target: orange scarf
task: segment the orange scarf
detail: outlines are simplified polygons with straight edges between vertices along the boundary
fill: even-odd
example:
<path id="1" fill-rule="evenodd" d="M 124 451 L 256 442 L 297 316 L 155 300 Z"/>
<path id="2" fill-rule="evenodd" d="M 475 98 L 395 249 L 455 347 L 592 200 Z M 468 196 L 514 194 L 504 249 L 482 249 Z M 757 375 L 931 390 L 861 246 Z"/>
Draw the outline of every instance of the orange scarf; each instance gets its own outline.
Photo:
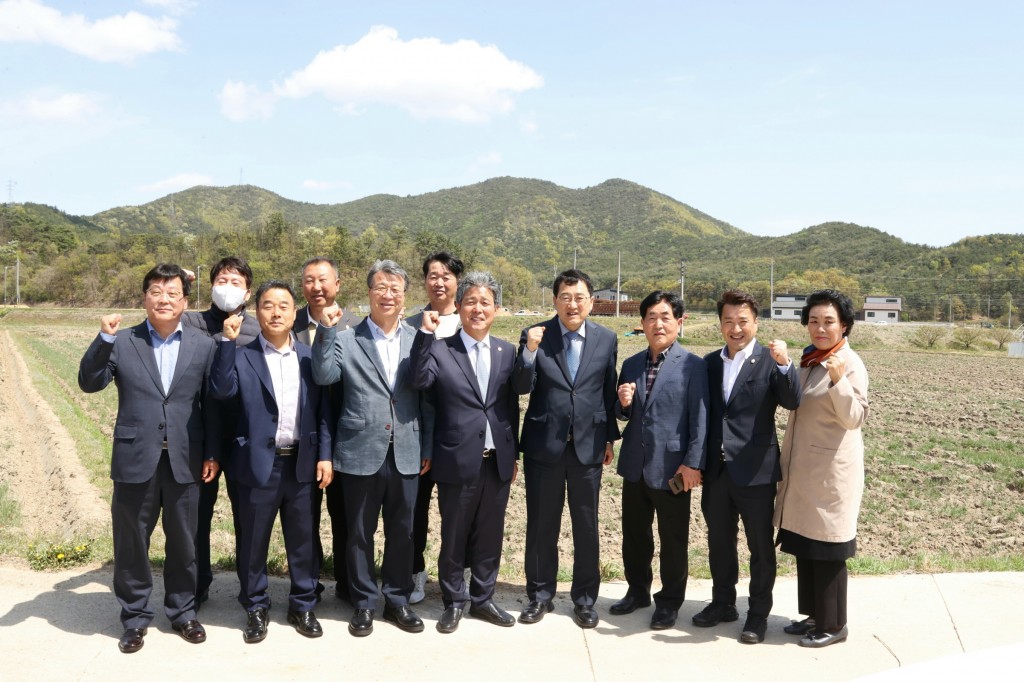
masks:
<path id="1" fill-rule="evenodd" d="M 843 347 L 847 340 L 844 336 L 837 344 L 830 348 L 825 350 L 817 349 L 813 344 L 805 348 L 800 363 L 800 367 L 808 367 L 822 363 L 828 358 L 835 354 L 839 349 Z"/>

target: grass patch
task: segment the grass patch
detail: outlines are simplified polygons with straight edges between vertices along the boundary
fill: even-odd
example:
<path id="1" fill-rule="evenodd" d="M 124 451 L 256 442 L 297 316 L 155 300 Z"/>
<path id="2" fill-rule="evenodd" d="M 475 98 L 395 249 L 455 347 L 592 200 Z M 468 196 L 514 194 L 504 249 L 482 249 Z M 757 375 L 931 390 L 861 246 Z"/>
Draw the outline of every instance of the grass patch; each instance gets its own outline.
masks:
<path id="1" fill-rule="evenodd" d="M 4 482 L 0 482 L 0 528 L 14 528 L 20 525 L 21 517 L 19 508 L 11 493 L 8 485 Z"/>

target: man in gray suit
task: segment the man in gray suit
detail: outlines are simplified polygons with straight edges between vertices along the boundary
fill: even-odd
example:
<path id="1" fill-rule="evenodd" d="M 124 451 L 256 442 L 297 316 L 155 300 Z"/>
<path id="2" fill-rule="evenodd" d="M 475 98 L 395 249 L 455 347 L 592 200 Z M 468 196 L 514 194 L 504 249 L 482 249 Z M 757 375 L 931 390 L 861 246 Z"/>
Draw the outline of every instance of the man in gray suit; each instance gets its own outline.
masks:
<path id="1" fill-rule="evenodd" d="M 148 604 L 153 585 L 148 554 L 150 539 L 162 507 L 166 540 L 164 572 L 165 593 L 164 610 L 175 631 L 189 643 L 202 643 L 207 635 L 196 617 L 196 590 L 197 578 L 195 536 L 198 521 L 199 481 L 211 482 L 220 470 L 214 458 L 219 440 L 215 424 L 204 411 L 207 381 L 216 343 L 200 331 L 181 325 L 181 317 L 188 304 L 189 280 L 179 265 L 159 264 L 147 273 L 142 284 L 147 321 L 122 331 L 119 313 L 101 317 L 101 331 L 80 360 L 79 387 L 87 393 L 99 392 L 113 380 L 119 393 L 111 466 L 113 493 L 111 506 L 114 549 L 114 593 L 121 606 L 122 635 L 118 649 L 127 654 L 141 649 L 154 613 Z"/>
<path id="2" fill-rule="evenodd" d="M 336 304 L 325 309 L 313 346 L 313 376 L 318 385 L 340 384 L 341 410 L 335 435 L 334 470 L 339 473 L 349 531 L 345 552 L 354 612 L 348 631 L 356 637 L 371 634 L 378 595 L 374 566 L 374 535 L 379 514 L 383 517 L 385 544 L 381 573 L 385 620 L 408 632 L 422 632 L 424 625 L 408 604 L 412 586 L 413 547 L 411 537 L 419 475 L 429 470 L 434 414 L 428 399 L 413 387 L 409 359 L 415 331 L 399 321 L 410 279 L 405 271 L 394 261 L 382 260 L 373 264 L 367 278 L 371 314 L 353 329 L 337 333 L 336 326 L 343 313 Z"/>
<path id="3" fill-rule="evenodd" d="M 628 421 L 623 433 L 617 469 L 622 478 L 622 554 L 628 588 L 626 596 L 609 607 L 613 615 L 627 614 L 651 603 L 652 567 L 654 548 L 652 525 L 656 512 L 660 542 L 660 573 L 662 588 L 654 597 L 656 607 L 650 623 L 652 630 L 673 628 L 684 599 L 688 572 L 688 548 L 690 513 L 690 490 L 700 484 L 705 457 L 707 408 L 709 399 L 706 368 L 703 359 L 683 349 L 677 341 L 683 318 L 683 303 L 675 293 L 655 290 L 640 303 L 642 324 L 649 348 L 625 360 L 619 377 L 617 417 Z"/>

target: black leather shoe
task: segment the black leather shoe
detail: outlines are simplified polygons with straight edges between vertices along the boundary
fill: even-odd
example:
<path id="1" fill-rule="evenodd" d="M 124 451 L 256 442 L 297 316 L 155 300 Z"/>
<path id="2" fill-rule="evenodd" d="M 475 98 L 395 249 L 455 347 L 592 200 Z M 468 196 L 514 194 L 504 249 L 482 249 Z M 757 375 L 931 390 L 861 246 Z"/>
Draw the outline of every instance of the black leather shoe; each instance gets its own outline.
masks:
<path id="1" fill-rule="evenodd" d="M 198 620 L 193 619 L 182 623 L 172 624 L 172 629 L 178 633 L 185 641 L 194 644 L 202 643 L 206 641 L 206 634 L 205 630 Z"/>
<path id="2" fill-rule="evenodd" d="M 383 616 L 384 620 L 392 623 L 404 631 L 412 633 L 422 632 L 424 629 L 424 625 L 422 621 L 408 605 L 396 606 L 385 605 Z"/>
<path id="3" fill-rule="evenodd" d="M 149 632 L 147 628 L 130 628 L 125 630 L 119 641 L 118 646 L 119 650 L 123 653 L 128 654 L 136 652 L 142 648 L 144 644 L 144 637 Z"/>
<path id="4" fill-rule="evenodd" d="M 650 628 L 656 630 L 662 630 L 674 627 L 677 619 L 677 610 L 666 607 L 657 606 L 652 616 L 650 624 Z"/>
<path id="5" fill-rule="evenodd" d="M 801 646 L 812 648 L 822 648 L 838 642 L 846 640 L 848 636 L 848 627 L 844 626 L 840 631 L 834 633 L 811 631 L 797 643 Z"/>
<path id="6" fill-rule="evenodd" d="M 612 615 L 625 615 L 633 612 L 637 609 L 646 607 L 651 605 L 651 599 L 649 595 L 642 597 L 637 597 L 627 592 L 626 596 L 610 606 L 609 611 Z"/>
<path id="7" fill-rule="evenodd" d="M 592 606 L 582 605 L 575 605 L 573 611 L 573 620 L 579 627 L 587 629 L 595 627 L 599 623 L 599 618 L 597 613 Z"/>
<path id="8" fill-rule="evenodd" d="M 437 631 L 444 634 L 448 634 L 452 633 L 456 630 L 463 615 L 463 609 L 452 606 L 446 608 L 436 626 Z"/>
<path id="9" fill-rule="evenodd" d="M 349 624 L 348 629 L 353 636 L 367 636 L 373 631 L 373 619 L 374 611 L 370 609 L 356 609 Z"/>
<path id="10" fill-rule="evenodd" d="M 721 622 L 735 622 L 738 618 L 738 613 L 733 605 L 726 604 L 719 602 L 713 602 L 692 617 L 693 624 L 699 627 L 712 627 L 717 625 Z"/>
<path id="11" fill-rule="evenodd" d="M 520 623 L 527 624 L 531 624 L 539 622 L 543 618 L 545 614 L 551 612 L 554 608 L 551 601 L 535 601 L 530 602 L 521 612 L 518 619 Z"/>
<path id="12" fill-rule="evenodd" d="M 803 636 L 815 628 L 815 620 L 809 617 L 801 621 L 792 621 L 790 625 L 785 626 L 783 629 L 786 634 Z"/>
<path id="13" fill-rule="evenodd" d="M 511 615 L 499 607 L 493 601 L 489 601 L 479 607 L 471 606 L 469 612 L 472 617 L 483 620 L 502 627 L 512 627 L 515 623 L 515 618 Z"/>
<path id="14" fill-rule="evenodd" d="M 287 614 L 287 619 L 288 623 L 294 626 L 297 632 L 307 637 L 314 638 L 322 636 L 323 632 L 321 625 L 312 610 L 306 611 L 297 611 L 289 610 Z"/>
<path id="15" fill-rule="evenodd" d="M 265 639 L 267 634 L 268 620 L 267 608 L 257 608 L 247 613 L 247 622 L 243 634 L 243 640 L 247 643 L 256 643 Z"/>
<path id="16" fill-rule="evenodd" d="M 748 644 L 756 644 L 764 641 L 767 625 L 766 619 L 764 617 L 748 613 L 739 641 Z"/>

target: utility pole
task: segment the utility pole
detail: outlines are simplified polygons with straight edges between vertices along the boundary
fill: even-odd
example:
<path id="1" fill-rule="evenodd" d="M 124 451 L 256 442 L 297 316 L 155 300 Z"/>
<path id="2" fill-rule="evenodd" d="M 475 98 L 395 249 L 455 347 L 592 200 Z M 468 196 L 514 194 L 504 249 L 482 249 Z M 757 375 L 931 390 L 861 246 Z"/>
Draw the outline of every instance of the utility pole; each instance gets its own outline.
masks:
<path id="1" fill-rule="evenodd" d="M 20 289 L 20 254 L 16 261 L 16 287 L 15 304 L 21 306 Z"/>
<path id="2" fill-rule="evenodd" d="M 4 265 L 4 305 L 6 306 L 8 303 L 8 291 L 7 278 L 7 274 L 9 266 Z"/>
<path id="3" fill-rule="evenodd" d="M 617 319 L 620 314 L 621 285 L 621 250 L 618 253 L 618 265 L 616 287 L 616 310 L 615 315 Z"/>
<path id="4" fill-rule="evenodd" d="M 770 282 L 769 311 L 768 319 L 772 319 L 772 307 L 774 304 L 774 258 L 772 258 L 770 268 Z"/>
<path id="5" fill-rule="evenodd" d="M 577 254 L 578 248 L 573 247 L 575 248 L 574 249 L 573 269 L 577 269 Z"/>

